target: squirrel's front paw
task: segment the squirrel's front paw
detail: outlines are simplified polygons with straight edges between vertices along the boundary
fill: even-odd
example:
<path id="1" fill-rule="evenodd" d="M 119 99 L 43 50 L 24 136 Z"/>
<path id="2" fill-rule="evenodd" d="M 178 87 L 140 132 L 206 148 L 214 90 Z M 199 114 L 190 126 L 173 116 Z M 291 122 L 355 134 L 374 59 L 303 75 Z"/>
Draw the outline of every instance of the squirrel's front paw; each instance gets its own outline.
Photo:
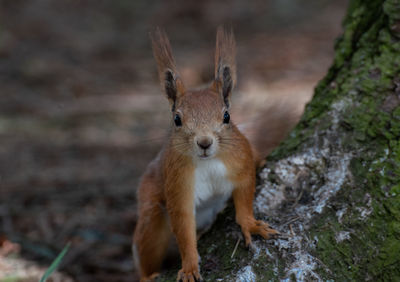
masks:
<path id="1" fill-rule="evenodd" d="M 178 272 L 177 281 L 188 282 L 197 282 L 202 281 L 202 278 L 199 271 L 198 267 L 194 267 L 192 268 L 193 269 L 187 270 L 182 269 Z"/>
<path id="2" fill-rule="evenodd" d="M 251 235 L 261 235 L 263 238 L 268 239 L 277 237 L 280 233 L 276 230 L 270 227 L 266 222 L 259 220 L 254 220 L 250 226 L 242 226 L 242 232 L 244 236 L 245 240 L 246 246 L 249 246 L 251 243 Z"/>

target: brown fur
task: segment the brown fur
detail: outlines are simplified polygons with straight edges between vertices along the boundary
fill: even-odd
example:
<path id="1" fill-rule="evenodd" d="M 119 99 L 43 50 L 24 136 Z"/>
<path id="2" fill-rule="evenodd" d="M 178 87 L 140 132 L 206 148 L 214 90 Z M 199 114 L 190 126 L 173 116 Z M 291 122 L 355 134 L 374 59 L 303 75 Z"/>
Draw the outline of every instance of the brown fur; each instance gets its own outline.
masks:
<path id="1" fill-rule="evenodd" d="M 232 30 L 227 32 L 220 26 L 217 30 L 216 48 L 215 57 L 215 77 L 217 80 L 221 80 L 222 70 L 224 66 L 229 66 L 233 75 L 232 79 L 233 83 L 233 88 L 236 84 L 236 59 L 235 61 L 236 53 L 236 45 L 234 35 Z"/>
<path id="2" fill-rule="evenodd" d="M 152 45 L 154 57 L 156 61 L 161 85 L 164 89 L 165 83 L 165 79 L 166 71 L 171 71 L 176 84 L 177 90 L 177 96 L 181 95 L 185 92 L 185 88 L 183 83 L 176 68 L 175 61 L 172 54 L 172 49 L 168 38 L 164 31 L 157 28 L 154 34 L 150 34 Z M 170 96 L 168 98 L 172 104 L 175 101 L 171 101 Z"/>
<path id="3" fill-rule="evenodd" d="M 198 261 L 194 196 L 196 163 L 200 157 L 215 158 L 222 161 L 226 168 L 227 173 L 226 177 L 233 185 L 233 198 L 236 211 L 236 221 L 240 225 L 247 245 L 251 244 L 251 234 L 258 234 L 267 239 L 278 233 L 263 222 L 255 219 L 252 206 L 255 188 L 255 162 L 250 144 L 247 140 L 232 122 L 227 123 L 223 122 L 224 113 L 230 110 L 225 100 L 229 98 L 236 81 L 235 48 L 233 33 L 226 33 L 219 27 L 217 34 L 215 80 L 211 87 L 197 91 L 185 91 L 181 82 L 175 99 L 172 94 L 167 97 L 173 102 L 173 118 L 177 115 L 182 119 L 182 126 L 176 126 L 172 123 L 170 135 L 158 157 L 150 164 L 144 174 L 138 191 L 139 209 L 139 217 L 134 236 L 134 244 L 137 254 L 137 262 L 142 281 L 152 281 L 158 273 L 172 235 L 176 237 L 182 262 L 182 267 L 178 274 L 178 279 L 185 281 L 193 281 L 201 279 Z M 153 39 L 153 47 L 160 74 L 160 79 L 163 84 L 165 71 L 172 71 L 174 79 L 180 80 L 176 70 L 169 42 L 165 34 L 158 30 Z M 198 140 L 206 137 L 213 141 L 209 149 L 199 149 Z M 220 71 L 229 67 L 229 73 L 224 73 Z"/>

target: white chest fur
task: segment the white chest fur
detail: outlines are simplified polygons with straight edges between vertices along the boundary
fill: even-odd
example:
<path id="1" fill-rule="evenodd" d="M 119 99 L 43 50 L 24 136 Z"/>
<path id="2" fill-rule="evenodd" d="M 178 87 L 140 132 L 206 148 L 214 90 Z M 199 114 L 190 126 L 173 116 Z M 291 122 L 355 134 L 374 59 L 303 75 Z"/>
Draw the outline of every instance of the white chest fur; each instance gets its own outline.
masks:
<path id="1" fill-rule="evenodd" d="M 227 173 L 225 165 L 218 159 L 212 159 L 208 160 L 200 160 L 196 163 L 195 176 L 195 209 L 197 229 L 203 229 L 212 224 L 219 212 L 224 209 L 227 201 L 231 195 L 233 189 L 233 185 L 226 177 Z"/>

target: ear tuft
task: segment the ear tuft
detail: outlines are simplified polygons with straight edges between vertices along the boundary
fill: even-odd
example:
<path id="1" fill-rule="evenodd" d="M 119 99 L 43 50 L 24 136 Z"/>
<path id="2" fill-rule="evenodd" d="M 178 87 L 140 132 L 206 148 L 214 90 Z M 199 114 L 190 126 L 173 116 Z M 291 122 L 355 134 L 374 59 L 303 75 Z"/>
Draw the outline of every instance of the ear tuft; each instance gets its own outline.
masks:
<path id="1" fill-rule="evenodd" d="M 217 30 L 216 46 L 215 61 L 215 80 L 219 90 L 223 96 L 225 102 L 229 107 L 229 101 L 230 95 L 233 89 L 236 84 L 236 63 L 235 59 L 236 53 L 236 47 L 234 35 L 232 29 L 228 32 L 220 26 Z"/>
<path id="2" fill-rule="evenodd" d="M 233 87 L 233 83 L 232 79 L 231 72 L 230 68 L 227 66 L 225 66 L 223 72 L 222 89 L 222 93 L 224 100 L 225 104 L 229 107 L 229 96 L 231 92 Z"/>
<path id="3" fill-rule="evenodd" d="M 156 28 L 155 32 L 150 34 L 150 38 L 151 38 L 154 57 L 156 61 L 160 80 L 162 87 L 165 89 L 167 97 L 172 105 L 174 103 L 179 94 L 183 94 L 185 90 L 182 82 L 179 77 L 179 74 L 177 70 L 175 65 L 175 61 L 172 54 L 172 49 L 168 38 L 165 32 L 160 29 L 161 28 Z"/>
<path id="4" fill-rule="evenodd" d="M 174 108 L 175 103 L 177 95 L 177 90 L 176 81 L 174 77 L 173 72 L 170 70 L 166 70 L 165 75 L 165 79 L 164 83 L 165 91 L 169 100 L 173 101 L 173 108 Z M 174 109 L 171 110 L 175 111 L 174 110 Z"/>

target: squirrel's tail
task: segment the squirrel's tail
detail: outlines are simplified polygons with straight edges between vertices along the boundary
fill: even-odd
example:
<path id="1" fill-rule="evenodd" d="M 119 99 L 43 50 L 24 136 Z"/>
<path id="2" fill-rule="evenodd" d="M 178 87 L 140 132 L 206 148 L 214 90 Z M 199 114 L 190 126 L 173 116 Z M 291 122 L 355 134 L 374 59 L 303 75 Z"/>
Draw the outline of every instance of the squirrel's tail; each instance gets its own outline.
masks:
<path id="1" fill-rule="evenodd" d="M 272 101 L 262 109 L 259 112 L 255 117 L 248 121 L 238 125 L 239 129 L 248 139 L 252 147 L 255 160 L 257 166 L 260 166 L 268 154 L 283 141 L 289 132 L 298 122 L 302 114 L 304 109 L 303 105 L 297 104 L 287 98 L 282 98 L 284 99 Z"/>

